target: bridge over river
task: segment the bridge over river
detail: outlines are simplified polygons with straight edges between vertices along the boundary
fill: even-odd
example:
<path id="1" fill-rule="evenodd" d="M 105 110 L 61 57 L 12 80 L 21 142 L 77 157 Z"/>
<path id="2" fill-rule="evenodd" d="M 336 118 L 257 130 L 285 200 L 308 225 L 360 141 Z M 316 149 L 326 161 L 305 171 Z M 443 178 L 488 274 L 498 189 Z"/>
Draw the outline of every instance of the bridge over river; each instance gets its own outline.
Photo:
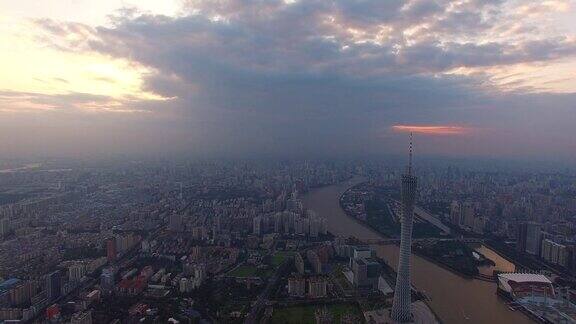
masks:
<path id="1" fill-rule="evenodd" d="M 496 294 L 496 285 L 492 282 L 463 278 L 435 264 L 415 255 L 412 255 L 412 284 L 426 294 L 430 299 L 429 304 L 444 324 L 456 324 L 467 323 L 471 324 L 494 323 L 513 323 L 521 324 L 534 322 L 520 312 L 511 310 Z M 311 209 L 328 219 L 328 230 L 335 235 L 347 237 L 353 236 L 365 242 L 374 244 L 379 257 L 383 258 L 391 266 L 396 267 L 399 248 L 395 245 L 399 240 L 386 238 L 373 230 L 346 215 L 339 205 L 339 197 L 346 190 L 352 186 L 364 180 L 360 178 L 356 178 L 340 184 L 315 189 L 303 197 L 303 201 L 306 208 Z M 482 245 L 482 253 L 486 255 L 494 252 Z M 469 243 L 482 243 L 477 241 Z"/>
<path id="2" fill-rule="evenodd" d="M 427 242 L 432 243 L 440 241 L 459 241 L 468 244 L 480 244 L 484 243 L 484 240 L 479 238 L 466 238 L 462 239 L 452 238 L 418 238 L 416 239 L 412 239 L 413 242 Z M 392 245 L 399 244 L 401 238 L 382 238 L 380 239 L 363 239 L 362 242 L 371 245 Z"/>

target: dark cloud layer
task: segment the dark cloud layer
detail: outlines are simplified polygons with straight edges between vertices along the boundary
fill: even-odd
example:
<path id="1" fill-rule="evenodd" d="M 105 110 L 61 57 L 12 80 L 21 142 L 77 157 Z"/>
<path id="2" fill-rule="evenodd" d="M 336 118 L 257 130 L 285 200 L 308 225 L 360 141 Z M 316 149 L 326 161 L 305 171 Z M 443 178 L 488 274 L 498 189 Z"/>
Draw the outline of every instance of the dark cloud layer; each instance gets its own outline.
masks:
<path id="1" fill-rule="evenodd" d="M 177 17 L 143 14 L 128 10 L 112 17 L 113 26 L 95 28 L 80 24 L 40 20 L 35 22 L 45 31 L 43 41 L 65 51 L 91 51 L 136 62 L 152 69 L 154 73 L 146 78 L 146 89 L 173 99 L 163 102 L 129 102 L 130 108 L 148 112 L 157 119 L 156 134 L 140 134 L 144 139 L 156 136 L 172 142 L 177 149 L 219 154 L 309 155 L 370 154 L 397 150 L 401 136 L 390 131 L 393 124 L 449 124 L 469 126 L 476 132 L 459 138 L 421 139 L 428 153 L 489 155 L 493 154 L 534 155 L 538 152 L 558 152 L 563 150 L 559 142 L 574 149 L 575 96 L 513 92 L 503 93 L 483 75 L 457 76 L 446 73 L 457 68 L 497 67 L 523 63 L 547 62 L 576 55 L 576 42 L 566 35 L 545 33 L 541 26 L 523 25 L 512 38 L 500 37 L 503 26 L 520 23 L 508 2 L 497 0 L 444 1 L 312 0 L 291 2 L 255 0 L 189 1 L 185 2 L 184 15 Z M 80 93 L 66 97 L 36 97 L 31 100 L 58 106 L 90 100 L 105 102 L 106 98 L 87 98 Z M 432 148 L 441 141 L 442 147 Z"/>

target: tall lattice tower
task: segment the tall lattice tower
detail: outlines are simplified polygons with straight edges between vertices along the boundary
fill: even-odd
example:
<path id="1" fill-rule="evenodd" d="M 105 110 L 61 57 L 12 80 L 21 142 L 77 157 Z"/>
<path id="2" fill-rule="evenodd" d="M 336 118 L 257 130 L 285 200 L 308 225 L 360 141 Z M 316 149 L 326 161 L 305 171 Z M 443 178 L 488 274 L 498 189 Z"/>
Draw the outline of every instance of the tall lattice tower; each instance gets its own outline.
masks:
<path id="1" fill-rule="evenodd" d="M 413 320 L 411 309 L 410 260 L 411 252 L 413 217 L 417 185 L 417 177 L 413 175 L 412 164 L 412 133 L 410 135 L 409 162 L 405 174 L 402 175 L 401 182 L 401 197 L 403 208 L 403 212 L 401 220 L 401 233 L 400 250 L 395 290 L 391 317 L 394 321 L 402 323 L 410 322 Z"/>

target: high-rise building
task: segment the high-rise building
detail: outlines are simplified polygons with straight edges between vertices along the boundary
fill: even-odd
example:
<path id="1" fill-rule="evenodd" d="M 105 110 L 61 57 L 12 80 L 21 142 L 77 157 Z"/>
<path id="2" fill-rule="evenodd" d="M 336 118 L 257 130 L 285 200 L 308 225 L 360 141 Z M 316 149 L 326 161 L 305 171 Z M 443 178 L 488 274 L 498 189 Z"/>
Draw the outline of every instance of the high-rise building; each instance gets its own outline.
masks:
<path id="1" fill-rule="evenodd" d="M 294 218 L 295 214 L 291 212 L 284 212 L 283 215 L 283 233 L 287 234 L 290 233 L 290 232 L 293 227 Z"/>
<path id="2" fill-rule="evenodd" d="M 36 289 L 37 283 L 30 281 L 20 282 L 15 286 L 8 291 L 9 295 L 10 304 L 14 306 L 20 305 L 29 301 Z"/>
<path id="3" fill-rule="evenodd" d="M 467 230 L 472 230 L 474 226 L 474 223 L 476 214 L 475 209 L 473 204 L 469 202 L 467 202 L 463 204 L 461 211 L 461 221 Z"/>
<path id="4" fill-rule="evenodd" d="M 375 259 L 371 258 L 357 258 L 353 259 L 352 268 L 353 282 L 356 287 L 369 287 L 373 289 L 376 289 L 378 285 L 378 279 L 380 275 L 381 271 L 381 266 Z"/>
<path id="5" fill-rule="evenodd" d="M 294 259 L 295 261 L 295 266 L 297 270 L 300 274 L 303 274 L 305 269 L 305 265 L 304 260 L 302 256 L 299 252 L 296 252 L 295 255 Z"/>
<path id="6" fill-rule="evenodd" d="M 115 261 L 117 256 L 116 243 L 116 241 L 114 237 L 110 237 L 106 242 L 107 256 L 107 261 L 111 263 Z"/>
<path id="7" fill-rule="evenodd" d="M 570 249 L 566 245 L 555 242 L 550 239 L 544 239 L 541 244 L 541 258 L 551 263 L 566 267 L 570 265 Z"/>
<path id="8" fill-rule="evenodd" d="M 186 293 L 191 292 L 194 288 L 193 283 L 190 279 L 186 278 L 181 278 L 179 285 L 179 289 L 181 293 Z"/>
<path id="9" fill-rule="evenodd" d="M 135 236 L 130 233 L 122 235 L 117 235 L 115 239 L 116 244 L 115 244 L 117 252 L 124 253 L 134 246 L 136 240 Z"/>
<path id="10" fill-rule="evenodd" d="M 61 279 L 60 272 L 57 270 L 48 274 L 46 277 L 46 295 L 49 301 L 51 301 L 59 297 L 61 293 Z"/>
<path id="11" fill-rule="evenodd" d="M 461 206 L 459 202 L 457 201 L 453 201 L 450 208 L 450 223 L 458 227 L 461 225 Z"/>
<path id="12" fill-rule="evenodd" d="M 302 277 L 290 277 L 288 280 L 288 291 L 290 296 L 293 297 L 304 297 L 306 292 L 306 279 Z"/>
<path id="13" fill-rule="evenodd" d="M 115 279 L 114 280 L 115 274 L 115 269 L 112 267 L 107 267 L 102 270 L 100 281 L 100 285 L 104 293 L 108 293 L 112 291 L 114 287 Z"/>
<path id="14" fill-rule="evenodd" d="M 411 254 L 412 234 L 414 206 L 416 197 L 417 181 L 417 177 L 412 174 L 412 140 L 410 140 L 409 161 L 407 169 L 401 180 L 401 198 L 403 207 L 403 211 L 401 221 L 401 233 L 400 250 L 393 303 L 391 315 L 392 319 L 398 322 L 408 322 L 412 321 L 411 303 L 410 258 Z"/>
<path id="15" fill-rule="evenodd" d="M 297 217 L 294 222 L 294 233 L 298 235 L 300 235 L 304 234 L 303 223 L 304 225 L 302 218 L 298 217 Z"/>
<path id="16" fill-rule="evenodd" d="M 527 228 L 527 223 L 525 222 L 521 222 L 517 224 L 516 233 L 516 249 L 518 253 L 524 253 L 526 249 Z"/>
<path id="17" fill-rule="evenodd" d="M 309 220 L 309 236 L 314 238 L 319 236 L 318 235 L 320 228 L 320 224 L 317 218 L 318 217 L 312 216 Z"/>
<path id="18" fill-rule="evenodd" d="M 321 277 L 311 277 L 313 278 L 309 278 L 308 283 L 308 294 L 310 298 L 322 298 L 327 296 L 327 282 L 325 278 Z"/>
<path id="19" fill-rule="evenodd" d="M 86 265 L 83 263 L 77 263 L 72 265 L 68 268 L 69 274 L 69 281 L 74 282 L 78 282 L 85 276 L 86 272 Z"/>
<path id="20" fill-rule="evenodd" d="M 169 230 L 176 232 L 182 231 L 183 230 L 182 225 L 183 227 L 182 216 L 178 214 L 171 214 L 169 218 Z"/>
<path id="21" fill-rule="evenodd" d="M 375 256 L 375 252 L 369 247 L 365 246 L 357 246 L 353 248 L 353 259 L 366 258 L 370 258 Z"/>
<path id="22" fill-rule="evenodd" d="M 542 238 L 541 231 L 541 224 L 532 222 L 528 223 L 527 222 L 526 241 L 526 252 L 533 255 L 539 256 L 540 254 L 541 242 Z"/>
<path id="23" fill-rule="evenodd" d="M 327 235 L 328 230 L 327 229 L 327 221 L 325 217 L 321 217 L 319 221 L 320 222 L 320 226 L 319 230 L 320 234 L 325 235 Z"/>
<path id="24" fill-rule="evenodd" d="M 322 263 L 318 255 L 315 251 L 310 250 L 308 251 L 307 252 L 307 258 L 311 266 L 315 273 L 322 273 Z"/>
<path id="25" fill-rule="evenodd" d="M 276 213 L 274 216 L 274 232 L 276 233 L 280 233 L 282 230 L 282 213 Z"/>
<path id="26" fill-rule="evenodd" d="M 253 234 L 256 235 L 260 236 L 262 233 L 262 217 L 258 216 L 253 218 Z"/>
<path id="27" fill-rule="evenodd" d="M 1 219 L 0 220 L 0 238 L 2 238 L 8 235 L 9 234 L 10 226 L 9 219 L 7 218 L 3 218 Z"/>
<path id="28" fill-rule="evenodd" d="M 301 201 L 296 197 L 295 193 L 292 193 L 292 197 L 286 201 L 286 209 L 299 215 L 301 215 L 303 211 L 303 205 Z"/>
<path id="29" fill-rule="evenodd" d="M 301 219 L 302 223 L 302 227 L 303 233 L 305 235 L 310 235 L 310 219 L 308 218 L 303 218 Z"/>

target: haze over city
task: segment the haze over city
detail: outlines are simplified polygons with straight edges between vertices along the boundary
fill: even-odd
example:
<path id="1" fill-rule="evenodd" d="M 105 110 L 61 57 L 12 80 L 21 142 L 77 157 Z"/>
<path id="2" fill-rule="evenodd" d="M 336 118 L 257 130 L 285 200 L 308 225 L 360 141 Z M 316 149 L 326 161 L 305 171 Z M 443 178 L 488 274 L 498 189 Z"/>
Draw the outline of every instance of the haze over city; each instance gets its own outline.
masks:
<path id="1" fill-rule="evenodd" d="M 83 156 L 173 153 L 201 156 L 356 156 L 403 153 L 405 133 L 411 130 L 418 135 L 420 153 L 425 155 L 574 160 L 575 153 L 576 30 L 574 0 L 528 1 L 472 0 L 462 1 L 190 1 L 81 0 L 11 1 L 0 1 L 0 148 L 4 156 Z"/>
<path id="2" fill-rule="evenodd" d="M 576 0 L 4 0 L 0 0 L 0 324 L 211 324 L 226 323 L 265 324 L 559 324 L 576 323 Z"/>

